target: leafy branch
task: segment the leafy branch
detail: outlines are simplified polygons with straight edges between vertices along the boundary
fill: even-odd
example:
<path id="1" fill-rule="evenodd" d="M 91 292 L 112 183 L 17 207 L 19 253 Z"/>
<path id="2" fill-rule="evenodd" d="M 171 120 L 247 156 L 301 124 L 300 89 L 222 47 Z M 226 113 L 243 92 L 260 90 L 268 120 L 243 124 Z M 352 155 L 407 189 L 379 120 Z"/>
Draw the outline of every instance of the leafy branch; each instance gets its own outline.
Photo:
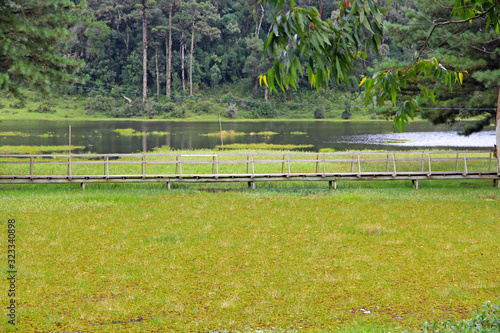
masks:
<path id="1" fill-rule="evenodd" d="M 327 86 L 332 76 L 338 82 L 342 80 L 349 83 L 348 74 L 352 72 L 354 62 L 361 58 L 366 58 L 366 49 L 371 49 L 377 54 L 382 36 L 382 15 L 389 11 L 378 5 L 376 0 L 352 0 L 339 3 L 340 17 L 336 20 L 322 20 L 317 9 L 313 7 L 295 7 L 295 0 L 289 0 L 289 11 L 285 12 L 283 8 L 284 0 L 261 0 L 273 4 L 278 10 L 265 49 L 274 60 L 272 68 L 259 79 L 276 92 L 275 84 L 284 90 L 291 86 L 296 89 L 299 78 L 303 76 L 302 63 L 306 63 L 309 83 L 317 89 Z M 413 119 L 419 106 L 415 97 L 398 101 L 398 95 L 409 83 L 422 79 L 444 80 L 444 85 L 452 89 L 454 84 L 458 82 L 462 85 L 464 73 L 448 70 L 435 59 L 421 59 L 430 39 L 438 27 L 453 24 L 463 25 L 487 17 L 486 30 L 491 24 L 499 34 L 500 8 L 500 0 L 456 0 L 451 15 L 457 15 L 461 20 L 449 20 L 442 22 L 431 22 L 432 26 L 415 61 L 406 67 L 399 69 L 389 69 L 377 72 L 370 78 L 364 77 L 359 85 L 364 85 L 366 107 L 372 103 L 378 106 L 384 106 L 388 100 L 398 109 L 394 117 L 395 127 L 402 131 L 409 119 Z M 435 103 L 434 91 L 422 87 L 424 101 L 430 99 Z M 360 36 L 365 36 L 366 42 L 363 48 Z"/>

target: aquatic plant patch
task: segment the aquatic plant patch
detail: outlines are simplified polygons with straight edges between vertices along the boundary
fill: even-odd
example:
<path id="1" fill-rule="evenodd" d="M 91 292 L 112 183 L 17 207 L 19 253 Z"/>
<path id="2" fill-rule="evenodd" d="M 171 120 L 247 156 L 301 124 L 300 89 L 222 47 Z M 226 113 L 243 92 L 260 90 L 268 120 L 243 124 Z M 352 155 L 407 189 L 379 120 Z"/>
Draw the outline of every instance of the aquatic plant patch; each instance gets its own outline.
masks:
<path id="1" fill-rule="evenodd" d="M 0 154 L 36 154 L 58 152 L 68 152 L 69 150 L 84 149 L 86 146 L 76 146 L 74 145 L 70 146 L 66 145 L 50 146 L 51 145 L 44 146 L 27 146 L 23 145 L 15 146 L 6 145 L 4 146 L 0 146 Z"/>
<path id="2" fill-rule="evenodd" d="M 234 143 L 230 144 L 224 145 L 224 148 L 231 149 L 267 149 L 288 150 L 306 148 L 314 147 L 314 145 L 309 145 L 281 144 L 258 143 L 245 144 L 235 143 Z M 216 148 L 221 149 L 222 147 L 221 145 L 217 145 Z"/>
<path id="3" fill-rule="evenodd" d="M 145 136 L 150 134 L 155 135 L 168 135 L 171 133 L 164 131 L 160 131 L 144 132 L 140 132 L 135 130 L 131 128 L 128 128 L 124 129 L 118 129 L 112 130 L 115 132 L 123 136 Z"/>
<path id="4" fill-rule="evenodd" d="M 198 135 L 202 136 L 215 137 L 220 137 L 220 136 L 224 137 L 241 136 L 246 135 L 246 133 L 242 132 L 237 132 L 233 130 L 224 130 L 222 131 L 212 133 L 200 134 Z"/>

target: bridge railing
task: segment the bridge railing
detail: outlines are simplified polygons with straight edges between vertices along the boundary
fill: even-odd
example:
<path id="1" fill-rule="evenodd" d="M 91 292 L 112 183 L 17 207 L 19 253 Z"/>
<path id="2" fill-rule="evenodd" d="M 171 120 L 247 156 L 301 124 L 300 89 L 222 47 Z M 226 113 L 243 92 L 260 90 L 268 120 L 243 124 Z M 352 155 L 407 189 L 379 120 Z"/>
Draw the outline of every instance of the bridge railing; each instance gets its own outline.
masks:
<path id="1" fill-rule="evenodd" d="M 40 179 L 47 178 L 86 179 L 139 178 L 164 177 L 171 178 L 194 177 L 236 177 L 243 176 L 252 177 L 275 176 L 283 177 L 306 176 L 336 176 L 340 177 L 353 176 L 357 177 L 374 176 L 418 176 L 449 175 L 465 176 L 478 175 L 499 175 L 499 161 L 491 151 L 418 151 L 368 152 L 331 152 L 307 153 L 303 152 L 186 154 L 182 153 L 158 154 L 58 154 L 0 155 L 0 179 Z"/>

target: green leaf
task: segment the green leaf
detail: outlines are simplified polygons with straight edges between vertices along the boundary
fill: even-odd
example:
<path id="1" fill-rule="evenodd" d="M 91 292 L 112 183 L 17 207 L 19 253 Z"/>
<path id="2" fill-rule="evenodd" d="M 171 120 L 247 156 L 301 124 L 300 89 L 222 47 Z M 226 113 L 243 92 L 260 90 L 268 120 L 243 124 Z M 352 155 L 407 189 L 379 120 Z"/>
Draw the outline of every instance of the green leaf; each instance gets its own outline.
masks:
<path id="1" fill-rule="evenodd" d="M 272 68 L 268 71 L 269 85 L 271 90 L 277 91 L 275 87 L 274 80 L 274 69 Z"/>
<path id="2" fill-rule="evenodd" d="M 392 101 L 394 106 L 396 106 L 396 104 L 397 92 L 395 87 L 392 87 L 391 90 L 391 95 Z"/>

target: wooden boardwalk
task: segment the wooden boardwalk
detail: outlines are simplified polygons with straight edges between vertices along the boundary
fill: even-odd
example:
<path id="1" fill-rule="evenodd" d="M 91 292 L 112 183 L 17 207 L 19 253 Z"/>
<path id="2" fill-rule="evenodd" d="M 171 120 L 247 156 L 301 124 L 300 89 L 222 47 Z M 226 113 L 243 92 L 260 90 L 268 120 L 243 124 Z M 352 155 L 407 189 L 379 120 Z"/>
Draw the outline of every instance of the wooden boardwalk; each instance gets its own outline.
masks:
<path id="1" fill-rule="evenodd" d="M 78 154 L 0 155 L 0 184 L 80 183 L 83 187 L 88 183 L 166 182 L 169 188 L 171 183 L 180 182 L 248 182 L 249 186 L 255 188 L 255 183 L 263 181 L 328 181 L 330 187 L 337 188 L 337 180 L 411 180 L 416 188 L 419 180 L 438 179 L 492 179 L 499 187 L 500 171 L 500 162 L 491 151 L 453 151 L 361 152 L 310 153 L 299 152 L 289 153 L 232 153 L 198 154 Z"/>

